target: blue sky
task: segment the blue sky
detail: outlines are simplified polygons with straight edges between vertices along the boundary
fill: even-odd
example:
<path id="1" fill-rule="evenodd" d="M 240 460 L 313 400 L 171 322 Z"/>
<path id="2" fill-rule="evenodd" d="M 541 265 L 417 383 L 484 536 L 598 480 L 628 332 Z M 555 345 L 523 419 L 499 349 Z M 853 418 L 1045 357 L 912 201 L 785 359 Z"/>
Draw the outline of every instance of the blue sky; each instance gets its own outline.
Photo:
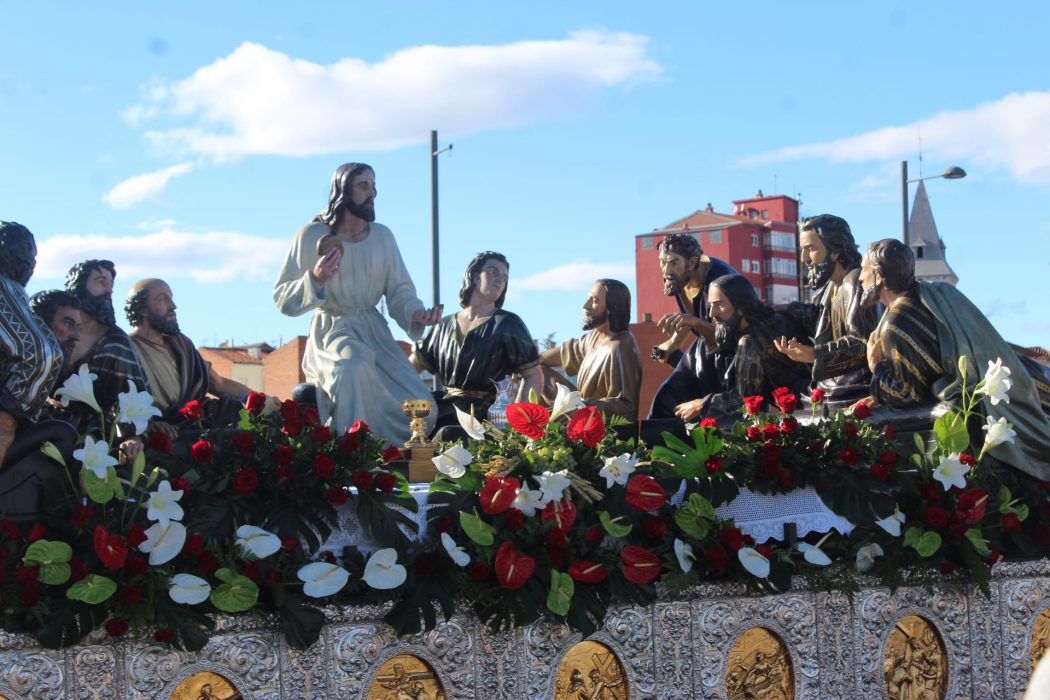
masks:
<path id="1" fill-rule="evenodd" d="M 378 171 L 377 219 L 393 229 L 422 298 L 431 302 L 429 129 L 455 148 L 440 159 L 441 298 L 451 308 L 465 263 L 480 249 L 497 249 L 512 261 L 508 307 L 521 315 L 535 337 L 577 335 L 585 293 L 597 276 L 619 277 L 634 287 L 633 238 L 711 203 L 721 213 L 758 190 L 801 195 L 803 215 L 831 212 L 848 219 L 860 244 L 900 233 L 899 161 L 906 158 L 917 177 L 921 135 L 924 176 L 960 164 L 968 178 L 927 182 L 931 205 L 961 287 L 1011 342 L 1050 347 L 1050 315 L 1045 310 L 1050 251 L 1050 80 L 1044 46 L 1050 6 L 1030 2 L 1001 8 L 983 3 L 750 3 L 745 11 L 730 3 L 374 3 L 338 2 L 22 3 L 0 0 L 0 219 L 20 221 L 35 232 L 42 252 L 30 291 L 60 286 L 69 264 L 88 257 L 112 258 L 118 266 L 117 300 L 138 277 L 163 276 L 174 288 L 183 330 L 197 343 L 281 341 L 306 332 L 309 319 L 282 317 L 272 303 L 272 282 L 294 232 L 325 205 L 331 171 L 342 162 L 364 160 Z"/>

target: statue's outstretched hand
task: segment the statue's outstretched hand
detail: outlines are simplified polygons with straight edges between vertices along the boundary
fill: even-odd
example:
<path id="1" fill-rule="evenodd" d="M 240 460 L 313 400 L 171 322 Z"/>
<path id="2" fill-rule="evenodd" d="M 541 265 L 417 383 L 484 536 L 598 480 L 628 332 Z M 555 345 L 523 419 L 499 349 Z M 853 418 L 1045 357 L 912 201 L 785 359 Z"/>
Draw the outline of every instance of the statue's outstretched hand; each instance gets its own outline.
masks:
<path id="1" fill-rule="evenodd" d="M 803 344 L 793 337 L 789 340 L 786 336 L 782 336 L 773 340 L 777 350 L 786 355 L 794 361 L 799 362 L 812 364 L 815 360 L 815 352 L 813 347 Z"/>
<path id="2" fill-rule="evenodd" d="M 678 332 L 693 327 L 698 327 L 701 321 L 697 317 L 687 314 L 675 312 L 666 315 L 659 320 L 657 324 L 660 330 L 667 335 L 673 335 Z"/>
<path id="3" fill-rule="evenodd" d="M 674 409 L 675 415 L 684 422 L 688 422 L 700 416 L 703 404 L 703 399 L 697 399 L 679 404 Z"/>
<path id="4" fill-rule="evenodd" d="M 431 326 L 435 325 L 441 320 L 444 306 L 439 304 L 435 307 L 428 309 L 420 309 L 415 311 L 412 316 L 412 321 L 427 326 Z"/>

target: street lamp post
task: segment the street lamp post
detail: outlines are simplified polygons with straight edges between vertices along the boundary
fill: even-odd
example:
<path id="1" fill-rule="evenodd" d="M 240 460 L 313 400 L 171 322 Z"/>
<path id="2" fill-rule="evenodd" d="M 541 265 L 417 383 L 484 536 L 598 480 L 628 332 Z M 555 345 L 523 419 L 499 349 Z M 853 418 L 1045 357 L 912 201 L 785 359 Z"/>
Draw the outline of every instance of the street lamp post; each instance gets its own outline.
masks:
<path id="1" fill-rule="evenodd" d="M 452 144 L 438 150 L 437 145 L 437 130 L 431 130 L 430 135 L 431 168 L 432 188 L 432 266 L 433 288 L 433 304 L 436 308 L 440 303 L 439 264 L 439 226 L 438 203 L 438 156 L 445 151 L 449 151 L 453 148 Z"/>
<path id="2" fill-rule="evenodd" d="M 902 208 L 902 241 L 906 246 L 910 245 L 909 234 L 909 216 L 908 205 L 909 193 L 908 188 L 909 184 L 931 179 L 943 178 L 948 179 L 958 179 L 966 177 L 966 171 L 958 166 L 951 166 L 938 175 L 917 178 L 908 180 L 908 166 L 907 161 L 901 161 L 901 186 Z"/>

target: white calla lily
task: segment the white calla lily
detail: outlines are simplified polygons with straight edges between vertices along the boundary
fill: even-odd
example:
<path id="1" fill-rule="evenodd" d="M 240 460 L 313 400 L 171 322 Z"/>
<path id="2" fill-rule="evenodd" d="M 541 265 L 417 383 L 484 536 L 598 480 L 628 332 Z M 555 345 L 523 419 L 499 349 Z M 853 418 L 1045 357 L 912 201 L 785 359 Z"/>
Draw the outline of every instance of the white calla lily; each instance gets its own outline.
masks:
<path id="1" fill-rule="evenodd" d="M 534 517 L 538 509 L 541 509 L 546 506 L 543 502 L 543 493 L 540 491 L 533 491 L 528 488 L 527 484 L 523 484 L 512 503 L 511 507 L 520 510 L 527 517 Z"/>
<path id="2" fill-rule="evenodd" d="M 441 534 L 442 544 L 448 554 L 457 565 L 463 568 L 469 564 L 471 559 L 469 555 L 462 546 L 458 546 L 451 536 L 446 531 Z"/>
<path id="3" fill-rule="evenodd" d="M 544 471 L 540 476 L 532 476 L 539 486 L 542 496 L 539 507 L 543 508 L 549 503 L 553 501 L 560 501 L 564 493 L 571 484 L 571 480 L 567 477 L 568 469 L 557 472 Z"/>
<path id="4" fill-rule="evenodd" d="M 873 543 L 860 548 L 857 552 L 856 559 L 856 569 L 863 574 L 873 568 L 876 558 L 884 555 L 884 553 L 880 545 Z"/>
<path id="5" fill-rule="evenodd" d="M 970 467 L 961 462 L 959 453 L 952 453 L 943 459 L 940 464 L 933 472 L 933 478 L 942 484 L 945 491 L 948 491 L 953 486 L 960 488 L 965 488 L 967 482 L 965 476 L 970 471 Z"/>
<path id="6" fill-rule="evenodd" d="M 257 559 L 263 559 L 279 551 L 282 545 L 281 540 L 274 534 L 259 527 L 250 525 L 242 525 L 236 531 L 237 539 L 235 544 L 243 549 L 247 554 Z"/>
<path id="7" fill-rule="evenodd" d="M 133 423 L 137 434 L 141 434 L 145 432 L 152 417 L 162 415 L 160 410 L 154 404 L 154 399 L 148 392 L 138 391 L 134 382 L 129 380 L 129 392 L 118 394 L 118 408 L 117 423 Z"/>
<path id="8" fill-rule="evenodd" d="M 86 436 L 83 448 L 73 451 L 73 457 L 82 462 L 84 468 L 90 470 L 100 479 L 105 479 L 107 474 L 107 468 L 119 464 L 118 460 L 110 455 L 110 447 L 108 443 L 102 440 L 96 441 L 90 436 Z"/>
<path id="9" fill-rule="evenodd" d="M 891 515 L 885 518 L 875 521 L 876 524 L 889 534 L 895 537 L 899 537 L 901 533 L 901 526 L 906 520 L 906 515 L 899 510 L 899 506 L 895 506 L 895 512 Z"/>
<path id="10" fill-rule="evenodd" d="M 565 384 L 558 384 L 557 389 L 557 394 L 553 404 L 550 419 L 552 421 L 562 415 L 566 414 L 570 411 L 585 407 L 585 403 L 579 391 L 570 390 Z"/>
<path id="11" fill-rule="evenodd" d="M 185 513 L 177 502 L 183 495 L 183 490 L 172 490 L 169 480 L 164 480 L 159 483 L 156 490 L 150 494 L 147 503 L 147 519 L 165 524 L 171 520 L 181 520 Z"/>
<path id="12" fill-rule="evenodd" d="M 827 566 L 832 563 L 831 559 L 822 550 L 819 546 L 801 542 L 798 546 L 799 551 L 803 553 L 803 557 L 807 562 L 816 566 Z"/>
<path id="13" fill-rule="evenodd" d="M 99 377 L 89 370 L 88 363 L 84 362 L 80 366 L 77 372 L 69 376 L 55 394 L 60 399 L 63 406 L 68 407 L 71 401 L 78 401 L 87 405 L 97 412 L 101 414 L 102 410 L 94 394 L 93 387 L 93 381 Z"/>
<path id="14" fill-rule="evenodd" d="M 997 405 L 1001 401 L 1009 403 L 1008 393 L 1012 386 L 1011 371 L 1008 367 L 1003 367 L 1001 358 L 997 358 L 994 362 L 988 360 L 988 367 L 978 391 L 988 396 L 993 406 Z"/>
<path id="15" fill-rule="evenodd" d="M 768 559 L 752 547 L 743 547 L 737 551 L 739 561 L 747 571 L 757 578 L 767 578 L 770 572 L 770 563 Z"/>
<path id="16" fill-rule="evenodd" d="M 982 429 L 987 432 L 983 449 L 988 450 L 1005 443 L 1013 443 L 1017 433 L 1012 428 L 1012 424 L 1007 422 L 1005 418 L 1000 418 L 996 421 L 992 416 L 988 416 L 986 420 L 986 424 Z"/>
<path id="17" fill-rule="evenodd" d="M 613 484 L 626 485 L 631 474 L 635 471 L 635 467 L 637 460 L 636 455 L 625 453 L 615 457 L 604 458 L 604 465 L 598 474 L 607 480 L 607 488 L 611 488 Z"/>
<path id="18" fill-rule="evenodd" d="M 461 445 L 457 443 L 443 453 L 432 458 L 432 461 L 435 465 L 438 471 L 452 478 L 458 478 L 463 476 L 466 472 L 466 468 L 473 460 L 473 455 L 465 448 Z"/>
<path id="19" fill-rule="evenodd" d="M 191 605 L 202 603 L 208 599 L 212 589 L 210 584 L 206 580 L 194 575 L 182 573 L 174 576 L 169 580 L 169 586 L 168 590 L 170 598 L 177 603 Z"/>
<path id="20" fill-rule="evenodd" d="M 694 560 L 696 559 L 692 546 L 677 537 L 674 541 L 674 551 L 682 571 L 688 573 L 693 567 Z"/>
<path id="21" fill-rule="evenodd" d="M 374 552 L 366 563 L 362 578 L 370 587 L 381 590 L 387 590 L 396 588 L 406 581 L 407 571 L 403 565 L 397 563 L 397 551 L 393 548 L 386 548 Z"/>
<path id="22" fill-rule="evenodd" d="M 472 415 L 467 413 L 454 406 L 456 412 L 457 418 L 460 425 L 467 434 L 472 438 L 479 440 L 484 439 L 485 432 L 484 427 L 481 422 Z"/>
<path id="23" fill-rule="evenodd" d="M 305 595 L 315 598 L 327 597 L 336 593 L 344 587 L 349 579 L 349 573 L 344 569 L 334 564 L 326 562 L 313 562 L 300 568 L 297 573 L 297 577 L 304 582 L 303 591 Z"/>
<path id="24" fill-rule="evenodd" d="M 149 564 L 155 566 L 160 565 L 169 561 L 179 554 L 185 543 L 187 532 L 185 526 L 173 519 L 166 524 L 157 522 L 145 531 L 147 539 L 139 545 L 139 550 L 149 554 Z"/>

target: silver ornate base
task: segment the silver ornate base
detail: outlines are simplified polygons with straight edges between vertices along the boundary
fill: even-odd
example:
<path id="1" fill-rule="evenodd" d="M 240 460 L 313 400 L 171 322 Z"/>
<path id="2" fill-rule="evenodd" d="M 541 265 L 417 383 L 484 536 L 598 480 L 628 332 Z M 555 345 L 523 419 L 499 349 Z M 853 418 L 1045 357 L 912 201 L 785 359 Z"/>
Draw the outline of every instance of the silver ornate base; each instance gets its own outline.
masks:
<path id="1" fill-rule="evenodd" d="M 792 673 L 765 694 L 739 697 L 888 698 L 887 643 L 903 619 L 914 614 L 925 619 L 939 635 L 946 655 L 945 698 L 1018 698 L 1032 671 L 1032 653 L 1050 643 L 1050 625 L 1038 622 L 1050 607 L 1050 561 L 1002 563 L 995 568 L 990 599 L 975 590 L 946 585 L 933 588 L 862 589 L 851 604 L 844 594 L 795 591 L 780 596 L 747 597 L 737 585 L 705 585 L 679 599 L 662 601 L 647 609 L 627 607 L 611 610 L 603 629 L 589 638 L 611 650 L 622 665 L 623 684 L 604 697 L 655 698 L 726 698 L 734 645 L 751 628 L 762 627 L 776 635 L 787 652 L 781 663 L 790 663 Z M 0 694 L 8 698 L 169 699 L 184 680 L 202 671 L 220 674 L 246 699 L 307 698 L 367 699 L 381 667 L 396 656 L 411 655 L 427 663 L 447 698 L 507 699 L 565 697 L 557 681 L 562 661 L 581 637 L 562 625 L 541 621 L 525 629 L 493 634 L 470 615 L 459 615 L 432 631 L 399 639 L 381 620 L 382 609 L 358 607 L 326 609 L 329 622 L 317 644 L 304 652 L 287 647 L 275 620 L 259 616 L 223 617 L 208 647 L 197 653 L 177 652 L 148 640 L 110 640 L 99 632 L 80 646 L 59 651 L 41 650 L 24 636 L 0 632 Z"/>

